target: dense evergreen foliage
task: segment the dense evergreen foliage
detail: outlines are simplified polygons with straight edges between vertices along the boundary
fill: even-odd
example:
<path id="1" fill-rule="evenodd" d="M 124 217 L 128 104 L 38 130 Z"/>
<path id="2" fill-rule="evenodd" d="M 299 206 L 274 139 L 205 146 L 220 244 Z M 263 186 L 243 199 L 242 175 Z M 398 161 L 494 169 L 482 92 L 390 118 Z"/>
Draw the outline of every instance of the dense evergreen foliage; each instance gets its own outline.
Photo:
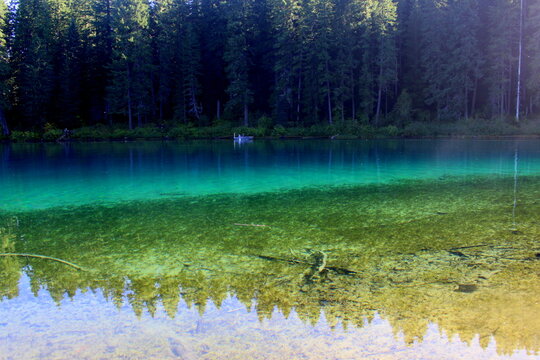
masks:
<path id="1" fill-rule="evenodd" d="M 6 4 L 0 0 L 0 125 L 4 133 L 12 129 L 73 128 L 97 124 L 121 124 L 130 129 L 150 124 L 168 126 L 187 123 L 203 126 L 228 122 L 238 126 L 277 125 L 301 127 L 340 123 L 405 126 L 409 122 L 449 121 L 472 118 L 514 118 L 516 111 L 520 41 L 523 48 L 519 114 L 524 117 L 540 112 L 540 6 L 537 1 L 525 0 L 523 9 L 519 0 L 114 0 L 12 0 Z"/>

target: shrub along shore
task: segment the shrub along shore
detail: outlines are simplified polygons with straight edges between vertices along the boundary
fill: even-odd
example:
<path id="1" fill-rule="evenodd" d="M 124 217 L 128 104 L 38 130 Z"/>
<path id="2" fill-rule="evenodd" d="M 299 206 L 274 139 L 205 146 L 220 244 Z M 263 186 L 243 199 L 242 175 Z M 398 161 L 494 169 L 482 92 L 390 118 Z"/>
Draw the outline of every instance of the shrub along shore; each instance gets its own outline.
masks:
<path id="1" fill-rule="evenodd" d="M 255 127 L 236 127 L 229 123 L 224 122 L 204 127 L 198 127 L 191 124 L 172 125 L 164 124 L 160 126 L 152 125 L 130 129 L 117 126 L 98 125 L 83 127 L 76 129 L 59 129 L 48 123 L 42 130 L 14 131 L 8 136 L 3 136 L 0 140 L 18 142 L 91 141 L 161 140 L 212 139 L 231 138 L 234 133 L 252 136 L 256 138 L 293 139 L 327 138 L 336 139 L 424 138 L 453 137 L 540 137 L 540 120 L 526 120 L 518 124 L 503 120 L 470 119 L 453 122 L 412 122 L 401 127 L 390 125 L 378 127 L 354 121 L 349 121 L 327 125 L 314 125 L 310 127 L 301 127 L 277 125 L 273 125 L 267 121 L 261 122 Z"/>

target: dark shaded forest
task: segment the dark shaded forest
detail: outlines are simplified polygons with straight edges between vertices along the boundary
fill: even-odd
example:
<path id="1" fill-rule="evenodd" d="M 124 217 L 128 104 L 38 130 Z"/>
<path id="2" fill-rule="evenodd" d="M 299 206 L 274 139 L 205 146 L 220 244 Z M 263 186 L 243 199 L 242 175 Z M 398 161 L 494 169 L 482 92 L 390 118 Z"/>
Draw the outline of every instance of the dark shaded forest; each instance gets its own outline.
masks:
<path id="1" fill-rule="evenodd" d="M 279 125 L 290 127 L 356 122 L 377 127 L 391 125 L 401 127 L 410 122 L 448 122 L 473 118 L 518 120 L 540 113 L 540 1 L 532 0 L 79 0 L 11 0 L 6 4 L 0 0 L 0 124 L 5 134 L 12 130 L 42 130 L 46 128 L 75 128 L 100 124 L 122 126 L 130 129 L 154 124 L 161 127 L 187 123 L 195 127 L 227 122 L 236 126 Z"/>

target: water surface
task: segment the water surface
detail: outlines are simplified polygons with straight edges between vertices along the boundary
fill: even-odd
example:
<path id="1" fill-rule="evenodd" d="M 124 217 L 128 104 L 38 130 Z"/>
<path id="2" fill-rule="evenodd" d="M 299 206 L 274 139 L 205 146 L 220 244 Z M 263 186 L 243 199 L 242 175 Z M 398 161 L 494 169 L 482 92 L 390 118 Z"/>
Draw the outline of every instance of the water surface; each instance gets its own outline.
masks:
<path id="1" fill-rule="evenodd" d="M 0 219 L 2 252 L 39 254 L 63 259 L 82 267 L 83 272 L 57 261 L 20 257 L 0 257 L 0 359 L 126 358 L 193 359 L 245 358 L 372 359 L 539 358 L 540 344 L 540 235 L 540 141 L 350 141 L 256 142 L 235 147 L 231 142 L 59 144 L 17 144 L 3 146 L 0 173 Z"/>

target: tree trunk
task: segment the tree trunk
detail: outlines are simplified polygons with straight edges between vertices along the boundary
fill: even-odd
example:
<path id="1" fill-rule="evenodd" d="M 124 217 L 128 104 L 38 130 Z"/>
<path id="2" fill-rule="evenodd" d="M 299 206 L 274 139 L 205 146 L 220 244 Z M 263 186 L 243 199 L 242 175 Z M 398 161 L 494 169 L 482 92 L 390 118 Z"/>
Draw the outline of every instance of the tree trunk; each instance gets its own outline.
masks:
<path id="1" fill-rule="evenodd" d="M 375 121 L 375 125 L 378 125 L 379 121 L 381 108 L 382 94 L 382 81 L 383 69 L 382 64 L 380 64 L 379 71 L 378 89 L 377 100 L 376 114 Z"/>
<path id="2" fill-rule="evenodd" d="M 191 105 L 192 111 L 194 115 L 198 122 L 200 119 L 200 110 L 197 102 L 196 95 L 196 91 L 194 86 L 192 85 L 190 89 L 191 99 Z"/>
<path id="3" fill-rule="evenodd" d="M 517 76 L 516 107 L 516 111 L 515 118 L 518 123 L 520 120 L 520 106 L 521 98 L 520 100 L 521 92 L 521 73 L 522 69 L 523 41 L 523 12 L 524 0 L 521 0 L 520 7 L 520 13 L 519 36 L 519 47 Z"/>
<path id="4" fill-rule="evenodd" d="M 141 110 L 141 106 L 140 102 L 137 107 L 137 125 L 138 127 L 142 127 L 143 123 L 142 121 Z"/>
<path id="5" fill-rule="evenodd" d="M 218 99 L 216 104 L 216 108 L 217 114 L 216 116 L 218 121 L 221 119 L 221 107 L 220 100 Z"/>
<path id="6" fill-rule="evenodd" d="M 296 116 L 296 120 L 298 126 L 300 124 L 301 110 L 301 97 L 302 77 L 302 66 L 301 64 L 299 71 L 298 82 L 297 93 L 297 97 Z"/>
<path id="7" fill-rule="evenodd" d="M 474 114 L 476 111 L 477 93 L 478 89 L 478 78 L 475 78 L 474 86 L 473 91 L 471 106 L 471 115 L 474 116 Z"/>
<path id="8" fill-rule="evenodd" d="M 327 98 L 328 118 L 328 122 L 329 124 L 333 124 L 332 112 L 331 95 L 329 79 L 329 72 L 328 61 L 326 61 L 326 78 L 327 94 Z"/>
<path id="9" fill-rule="evenodd" d="M 250 126 L 249 125 L 248 107 L 247 103 L 246 102 L 244 105 L 244 116 L 243 125 L 246 127 Z"/>
<path id="10" fill-rule="evenodd" d="M 112 126 L 112 118 L 110 112 L 110 105 L 108 101 L 105 101 L 105 118 L 109 125 L 110 126 Z"/>
<path id="11" fill-rule="evenodd" d="M 3 135 L 8 136 L 10 133 L 9 129 L 5 115 L 4 111 L 1 107 L 0 109 L 0 125 L 2 132 Z"/>
<path id="12" fill-rule="evenodd" d="M 133 128 L 132 115 L 132 108 L 131 89 L 131 82 L 129 64 L 127 66 L 127 76 L 128 80 L 127 93 L 128 116 L 128 126 L 130 130 Z"/>
<path id="13" fill-rule="evenodd" d="M 464 89 L 464 116 L 467 121 L 469 117 L 468 104 L 468 91 L 466 87 Z"/>
<path id="14" fill-rule="evenodd" d="M 356 113 L 355 94 L 355 89 L 353 73 L 352 70 L 350 75 L 351 79 L 351 100 L 352 104 L 351 108 L 352 118 L 354 121 L 356 118 Z"/>

